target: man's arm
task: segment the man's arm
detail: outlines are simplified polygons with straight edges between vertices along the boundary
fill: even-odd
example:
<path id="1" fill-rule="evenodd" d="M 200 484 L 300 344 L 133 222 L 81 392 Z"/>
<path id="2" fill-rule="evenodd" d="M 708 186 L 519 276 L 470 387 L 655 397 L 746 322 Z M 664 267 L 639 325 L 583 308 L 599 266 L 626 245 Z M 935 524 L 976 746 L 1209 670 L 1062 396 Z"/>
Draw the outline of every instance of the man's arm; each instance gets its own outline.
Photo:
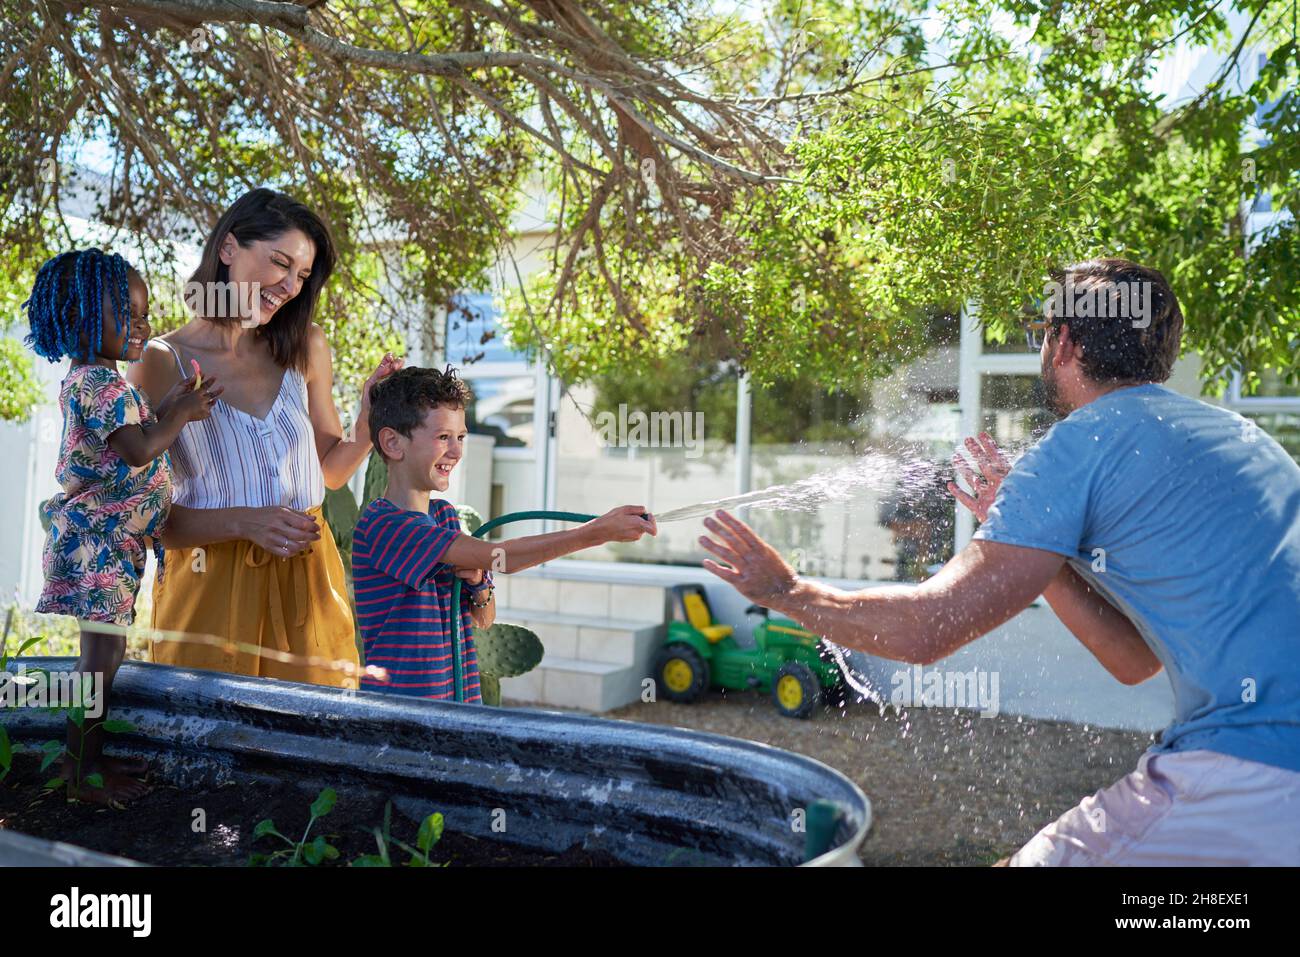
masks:
<path id="1" fill-rule="evenodd" d="M 1046 589 L 1065 559 L 1041 550 L 977 541 L 969 545 L 932 578 L 916 587 L 892 586 L 849 592 L 798 578 L 777 552 L 743 523 L 723 511 L 715 519 L 705 519 L 706 528 L 722 541 L 701 537 L 701 545 L 732 567 L 727 568 L 706 559 L 703 566 L 755 602 L 780 612 L 836 644 L 885 658 L 924 665 L 941 659 L 1013 617 Z"/>
<path id="2" fill-rule="evenodd" d="M 1063 565 L 1043 594 L 1056 614 L 1072 633 L 1116 679 L 1127 685 L 1138 684 L 1160 672 L 1162 665 L 1128 617 L 1117 609 L 1101 594 L 1094 589 L 1067 564 Z"/>
<path id="3" fill-rule="evenodd" d="M 1134 683 L 1150 676 L 1151 652 L 1129 621 L 1070 571 L 1062 556 L 1048 551 L 981 540 L 972 541 L 934 577 L 916 587 L 894 586 L 850 592 L 799 579 L 777 552 L 744 524 L 722 511 L 716 520 L 707 518 L 704 525 L 722 541 L 701 538 L 701 545 L 727 563 L 731 569 L 706 560 L 703 566 L 752 600 L 786 615 L 835 643 L 885 658 L 926 665 L 943 658 L 1013 617 L 1039 595 L 1051 591 L 1062 603 L 1057 613 L 1101 664 L 1122 681 Z"/>
<path id="4" fill-rule="evenodd" d="M 1139 683 L 1159 672 L 1162 666 L 1130 620 L 1094 589 L 1067 564 L 1063 563 L 1057 574 L 1043 594 L 1055 613 L 1071 632 L 1117 680 L 1130 685 Z M 982 522 L 986 521 L 1003 479 L 1011 472 L 1011 466 L 988 433 L 980 433 L 977 438 L 966 438 L 965 447 L 977 467 L 973 471 L 959 451 L 953 457 L 954 468 L 972 491 L 967 491 L 954 482 L 947 484 L 951 493 Z"/>

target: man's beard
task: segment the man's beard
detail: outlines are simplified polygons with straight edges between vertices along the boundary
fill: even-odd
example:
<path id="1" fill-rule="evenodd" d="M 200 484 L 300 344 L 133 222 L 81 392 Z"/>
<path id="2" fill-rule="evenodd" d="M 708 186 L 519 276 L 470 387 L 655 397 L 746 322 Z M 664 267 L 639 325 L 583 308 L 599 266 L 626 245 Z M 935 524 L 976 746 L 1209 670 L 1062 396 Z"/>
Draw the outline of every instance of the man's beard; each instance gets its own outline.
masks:
<path id="1" fill-rule="evenodd" d="M 1060 393 L 1058 381 L 1052 362 L 1054 356 L 1055 348 L 1043 359 L 1041 370 L 1041 377 L 1043 384 L 1046 408 L 1060 419 L 1069 415 L 1072 410 L 1065 403 Z"/>

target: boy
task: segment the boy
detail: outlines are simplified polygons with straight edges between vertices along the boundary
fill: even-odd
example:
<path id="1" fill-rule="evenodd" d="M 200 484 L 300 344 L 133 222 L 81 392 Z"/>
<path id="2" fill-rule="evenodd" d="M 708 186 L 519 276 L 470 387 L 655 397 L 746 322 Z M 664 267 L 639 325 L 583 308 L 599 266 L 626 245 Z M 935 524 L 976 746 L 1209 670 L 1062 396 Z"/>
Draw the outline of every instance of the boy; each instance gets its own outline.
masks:
<path id="1" fill-rule="evenodd" d="M 490 570 L 511 573 L 590 547 L 613 541 L 630 542 L 658 531 L 653 517 L 644 517 L 644 506 L 623 506 L 579 527 L 491 544 L 463 534 L 455 509 L 445 499 L 430 500 L 430 492 L 446 492 L 451 472 L 464 453 L 465 409 L 471 393 L 454 372 L 415 367 L 401 369 L 372 386 L 369 422 L 373 443 L 389 469 L 385 495 L 369 504 L 356 524 L 353 542 L 353 573 L 357 610 L 366 663 L 388 670 L 388 682 L 363 677 L 361 688 L 433 699 L 454 698 L 451 640 L 451 594 L 455 575 L 464 580 L 461 629 L 465 701 L 481 703 L 477 662 L 469 627 L 488 628 L 496 617 Z"/>

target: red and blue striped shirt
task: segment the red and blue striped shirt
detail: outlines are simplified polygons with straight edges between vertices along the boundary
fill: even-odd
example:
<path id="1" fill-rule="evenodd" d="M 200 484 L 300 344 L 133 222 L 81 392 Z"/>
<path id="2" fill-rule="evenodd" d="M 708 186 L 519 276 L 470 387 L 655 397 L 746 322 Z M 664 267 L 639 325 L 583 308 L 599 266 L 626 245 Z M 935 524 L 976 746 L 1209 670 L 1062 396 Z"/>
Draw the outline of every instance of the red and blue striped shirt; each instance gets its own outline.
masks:
<path id="1" fill-rule="evenodd" d="M 419 697 L 449 700 L 454 698 L 453 655 L 451 645 L 451 597 L 455 576 L 452 567 L 439 561 L 462 529 L 455 509 L 445 500 L 432 500 L 428 515 L 405 509 L 382 497 L 367 506 L 356 524 L 353 539 L 353 576 L 358 620 L 363 640 L 365 663 L 388 670 L 388 682 L 363 676 L 361 688 Z M 481 704 L 478 668 L 472 637 L 468 597 L 463 593 L 461 605 L 462 663 L 464 701 Z"/>

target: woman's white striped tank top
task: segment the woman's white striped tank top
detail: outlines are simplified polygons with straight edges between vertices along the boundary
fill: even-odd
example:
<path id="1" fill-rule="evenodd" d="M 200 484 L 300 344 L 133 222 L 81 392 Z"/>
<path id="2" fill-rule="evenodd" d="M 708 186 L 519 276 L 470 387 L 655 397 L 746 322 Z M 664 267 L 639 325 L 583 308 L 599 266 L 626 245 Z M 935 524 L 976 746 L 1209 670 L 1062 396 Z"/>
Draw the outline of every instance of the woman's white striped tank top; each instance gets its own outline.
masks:
<path id="1" fill-rule="evenodd" d="M 304 511 L 322 504 L 326 489 L 310 417 L 305 379 L 298 370 L 290 368 L 284 372 L 278 394 L 266 418 L 260 419 L 216 399 L 209 419 L 187 423 L 171 450 L 174 503 L 188 508 L 217 508 L 282 506 Z M 162 339 L 155 339 L 171 351 L 184 377 L 189 375 L 176 347 Z"/>

